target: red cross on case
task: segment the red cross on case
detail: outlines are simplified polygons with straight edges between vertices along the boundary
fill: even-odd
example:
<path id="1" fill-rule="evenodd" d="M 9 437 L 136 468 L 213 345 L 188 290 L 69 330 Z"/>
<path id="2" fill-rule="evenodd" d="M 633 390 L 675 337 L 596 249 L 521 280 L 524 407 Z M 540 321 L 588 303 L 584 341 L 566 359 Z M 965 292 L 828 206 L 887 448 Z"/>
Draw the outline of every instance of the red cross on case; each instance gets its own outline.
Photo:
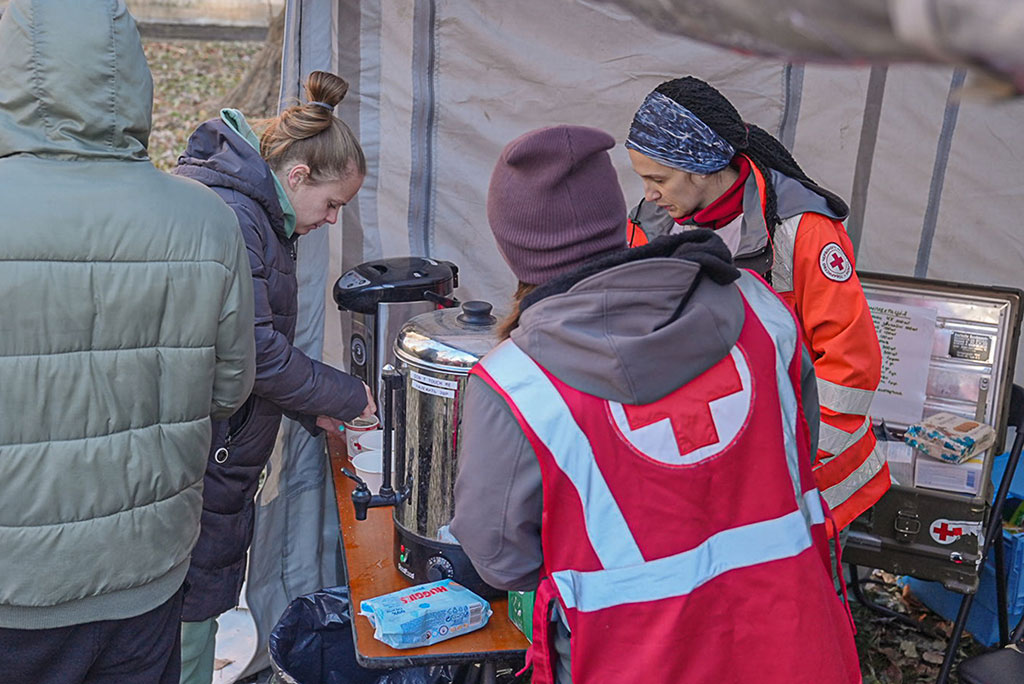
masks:
<path id="1" fill-rule="evenodd" d="M 949 522 L 941 522 L 943 523 L 932 528 L 932 532 L 943 542 L 952 537 L 959 537 L 963 535 L 963 528 L 958 526 L 956 527 L 950 527 Z"/>

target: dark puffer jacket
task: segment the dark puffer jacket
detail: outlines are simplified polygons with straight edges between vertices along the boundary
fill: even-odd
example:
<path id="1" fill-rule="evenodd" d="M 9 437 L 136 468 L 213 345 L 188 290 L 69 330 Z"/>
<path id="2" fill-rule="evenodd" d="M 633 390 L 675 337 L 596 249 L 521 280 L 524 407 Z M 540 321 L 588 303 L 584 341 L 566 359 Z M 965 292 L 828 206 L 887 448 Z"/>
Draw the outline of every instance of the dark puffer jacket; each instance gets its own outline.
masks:
<path id="1" fill-rule="evenodd" d="M 253 278 L 255 307 L 256 379 L 252 395 L 228 422 L 216 425 L 204 482 L 204 501 L 201 535 L 193 553 L 182 619 L 193 622 L 213 617 L 237 605 L 253 531 L 254 499 L 259 477 L 273 450 L 282 415 L 295 419 L 316 435 L 315 418 L 322 414 L 347 421 L 362 412 L 367 402 L 362 383 L 352 376 L 314 360 L 293 346 L 297 309 L 297 287 L 294 238 L 286 237 L 284 219 L 271 168 L 242 136 L 220 119 L 203 123 L 192 136 L 175 172 L 209 186 L 235 211 L 247 247 Z"/>

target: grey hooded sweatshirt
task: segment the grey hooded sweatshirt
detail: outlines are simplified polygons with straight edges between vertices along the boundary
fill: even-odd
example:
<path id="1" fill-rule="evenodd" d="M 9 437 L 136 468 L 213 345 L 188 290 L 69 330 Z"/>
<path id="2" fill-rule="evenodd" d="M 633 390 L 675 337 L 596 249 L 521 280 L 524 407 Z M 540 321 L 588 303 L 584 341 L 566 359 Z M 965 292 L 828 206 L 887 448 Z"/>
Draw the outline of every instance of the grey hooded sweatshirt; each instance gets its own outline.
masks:
<path id="1" fill-rule="evenodd" d="M 603 399 L 629 404 L 649 404 L 688 383 L 725 357 L 738 339 L 744 320 L 742 298 L 735 283 L 721 284 L 701 271 L 709 268 L 736 273 L 723 242 L 703 229 L 660 239 L 646 246 L 608 255 L 578 272 L 567 274 L 531 293 L 522 304 L 527 305 L 510 337 L 525 353 L 560 380 L 578 390 Z M 481 379 L 471 376 L 466 389 L 452 530 L 484 581 L 499 589 L 535 590 L 542 566 L 541 521 L 543 502 L 540 466 L 528 440 L 505 401 Z M 802 373 L 802 398 L 808 425 L 817 426 L 819 413 L 813 367 L 805 350 Z M 811 455 L 818 439 L 813 427 Z"/>
<path id="2" fill-rule="evenodd" d="M 199 529 L 203 478 L 211 436 L 210 417 L 228 418 L 249 395 L 254 375 L 253 298 L 247 254 L 233 213 L 213 192 L 192 181 L 159 172 L 148 160 L 146 148 L 151 123 L 152 81 L 134 21 L 118 0 L 11 0 L 0 20 L 0 337 L 0 628 L 43 629 L 140 615 L 166 602 L 182 585 Z"/>

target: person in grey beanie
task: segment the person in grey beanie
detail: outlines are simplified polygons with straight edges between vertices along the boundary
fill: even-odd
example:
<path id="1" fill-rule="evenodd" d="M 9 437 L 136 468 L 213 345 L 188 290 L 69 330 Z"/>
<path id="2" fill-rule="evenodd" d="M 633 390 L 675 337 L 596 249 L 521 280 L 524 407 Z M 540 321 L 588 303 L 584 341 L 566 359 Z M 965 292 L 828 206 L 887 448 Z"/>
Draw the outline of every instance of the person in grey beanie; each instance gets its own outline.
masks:
<path id="1" fill-rule="evenodd" d="M 623 196 L 607 150 L 614 146 L 613 137 L 596 129 L 577 126 L 556 126 L 524 135 L 507 145 L 493 172 L 487 200 L 488 220 L 500 251 L 514 273 L 521 282 L 539 285 L 591 258 L 626 246 L 624 226 L 625 206 Z"/>
<path id="2" fill-rule="evenodd" d="M 514 312 L 500 326 L 502 341 L 473 368 L 464 395 L 452 531 L 484 581 L 498 589 L 537 591 L 531 651 L 534 683 L 645 682 L 655 673 L 670 681 L 859 681 L 859 672 L 851 629 L 833 589 L 826 546 L 825 515 L 810 469 L 814 440 L 807 426 L 818 422 L 814 375 L 790 311 L 758 276 L 735 269 L 725 243 L 710 230 L 687 231 L 629 250 L 625 243 L 626 207 L 608 151 L 616 142 L 600 129 L 557 125 L 527 133 L 505 146 L 492 173 L 487 202 L 488 221 L 500 252 L 519 281 Z M 820 655 L 804 657 L 799 643 L 830 644 Z M 760 588 L 756 593 L 741 590 L 748 582 Z"/>

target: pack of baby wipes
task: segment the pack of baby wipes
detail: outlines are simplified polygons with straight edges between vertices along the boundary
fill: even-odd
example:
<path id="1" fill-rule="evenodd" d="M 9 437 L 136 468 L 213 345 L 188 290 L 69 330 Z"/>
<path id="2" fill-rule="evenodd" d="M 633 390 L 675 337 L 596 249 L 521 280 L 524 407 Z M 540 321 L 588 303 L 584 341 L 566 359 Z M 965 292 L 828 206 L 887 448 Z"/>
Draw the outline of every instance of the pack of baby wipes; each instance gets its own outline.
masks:
<path id="1" fill-rule="evenodd" d="M 927 418 L 917 425 L 912 425 L 906 430 L 904 440 L 918 450 L 934 458 L 950 463 L 959 464 L 967 462 L 995 443 L 995 431 L 991 426 L 948 413 L 938 413 Z"/>
<path id="2" fill-rule="evenodd" d="M 392 647 L 402 649 L 430 645 L 484 627 L 492 613 L 489 603 L 468 589 L 448 578 L 436 582 L 419 585 L 362 601 L 360 607 L 360 614 L 367 617 L 375 628 L 374 637 Z"/>

